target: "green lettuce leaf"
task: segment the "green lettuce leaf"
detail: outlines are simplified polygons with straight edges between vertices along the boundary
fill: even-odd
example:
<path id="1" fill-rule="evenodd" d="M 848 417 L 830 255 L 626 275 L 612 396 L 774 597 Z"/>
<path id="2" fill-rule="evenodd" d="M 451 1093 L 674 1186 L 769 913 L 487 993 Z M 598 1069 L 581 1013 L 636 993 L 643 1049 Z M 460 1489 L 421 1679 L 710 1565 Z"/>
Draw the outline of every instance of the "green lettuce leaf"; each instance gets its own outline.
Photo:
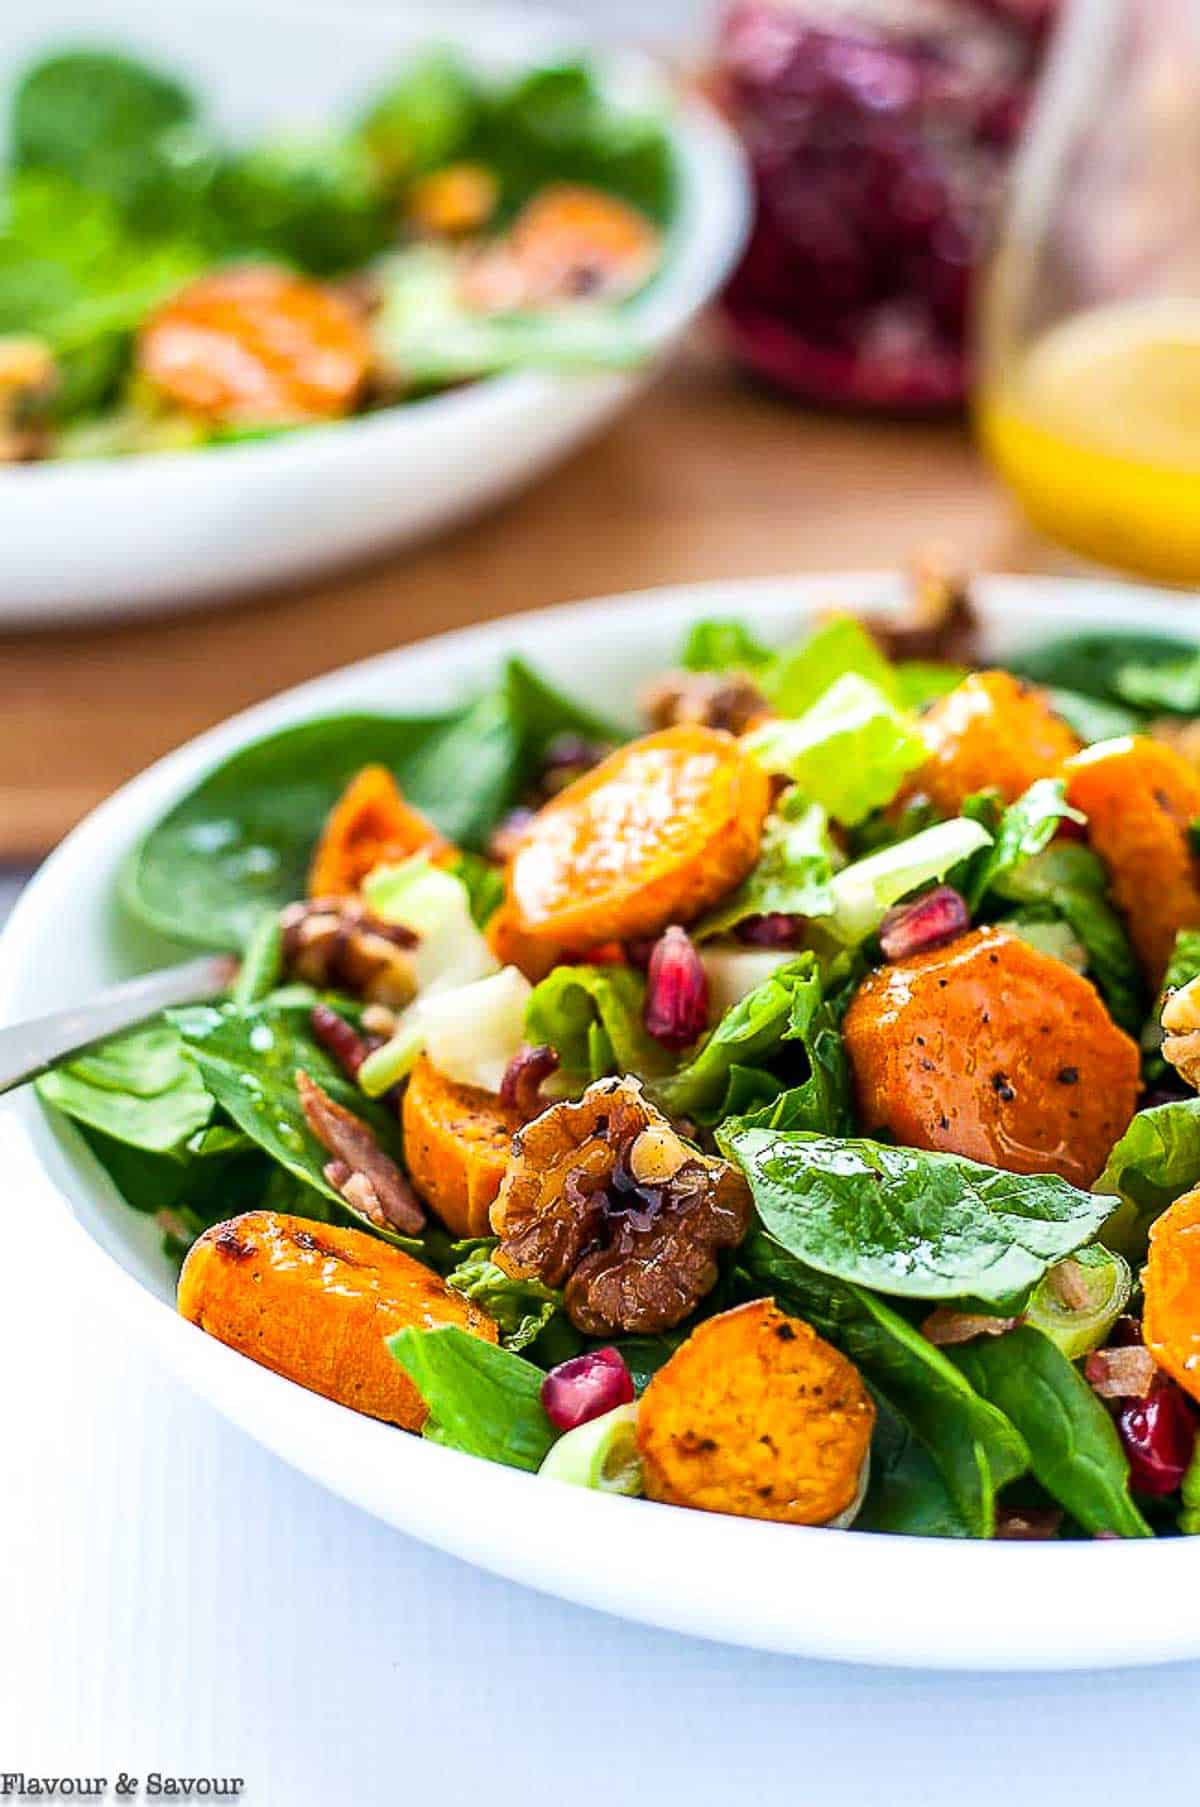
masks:
<path id="1" fill-rule="evenodd" d="M 568 1088 L 579 1091 L 595 1079 L 611 1073 L 635 1073 L 644 1079 L 668 1072 L 672 1059 L 644 1030 L 642 1021 L 645 987 L 643 976 L 627 966 L 579 966 L 558 966 L 533 989 L 526 1011 L 526 1038 L 532 1045 L 549 1044 L 559 1055 L 559 1075 Z"/>
<path id="2" fill-rule="evenodd" d="M 895 671 L 866 628 L 852 616 L 838 615 L 822 623 L 796 647 L 782 651 L 755 675 L 766 697 L 780 715 L 792 717 L 802 715 L 816 704 L 836 682 L 848 675 L 856 676 L 880 691 L 891 702 L 899 700 Z"/>
<path id="3" fill-rule="evenodd" d="M 851 1127 L 848 1071 L 837 1023 L 829 1003 L 819 962 L 810 952 L 779 968 L 728 1012 L 693 1059 L 679 1071 L 651 1088 L 657 1102 L 670 1115 L 688 1117 L 705 1124 L 717 1123 L 736 1109 L 768 1104 L 786 1088 L 793 1113 L 800 1112 L 808 1124 L 837 1134 Z M 793 1084 L 786 1070 L 797 1055 L 807 1070 L 800 1085 Z"/>
<path id="4" fill-rule="evenodd" d="M 793 779 L 808 799 L 819 803 L 837 822 L 852 826 L 891 801 L 906 776 L 925 761 L 925 746 L 912 720 L 893 705 L 883 690 L 852 672 L 838 679 L 804 714 L 794 720 L 770 720 L 742 738 L 744 747 L 772 772 L 780 772 Z"/>
<path id="5" fill-rule="evenodd" d="M 561 1309 L 562 1295 L 532 1279 L 514 1279 L 490 1259 L 497 1239 L 483 1239 L 468 1249 L 445 1277 L 450 1288 L 477 1304 L 491 1316 L 500 1329 L 502 1346 L 518 1353 L 532 1345 Z"/>
<path id="6" fill-rule="evenodd" d="M 1129 1495 L 1129 1467 L 1109 1413 L 1075 1366 L 1037 1329 L 1020 1325 L 999 1337 L 982 1337 L 946 1352 L 978 1393 L 1002 1411 L 1026 1441 L 1033 1474 L 1050 1495 L 1064 1507 L 1085 1531 L 1113 1533 L 1124 1538 L 1154 1535 Z"/>
<path id="7" fill-rule="evenodd" d="M 403 1329 L 386 1339 L 390 1353 L 410 1377 L 430 1412 L 422 1434 L 431 1441 L 515 1468 L 536 1472 L 557 1435 L 540 1402 L 543 1371 L 516 1353 L 485 1342 L 454 1326 L 429 1330 Z"/>
<path id="8" fill-rule="evenodd" d="M 1017 1309 L 1049 1267 L 1095 1236 L 1115 1208 L 1113 1197 L 1082 1192 L 1053 1175 L 1014 1175 L 952 1155 L 764 1127 L 743 1120 L 725 1123 L 718 1132 L 719 1146 L 746 1174 L 763 1225 L 794 1257 L 832 1276 L 889 1294 L 924 1300 L 979 1300 L 1000 1313 Z"/>
<path id="9" fill-rule="evenodd" d="M 1014 904 L 1047 906 L 1067 923 L 1086 954 L 1088 970 L 1116 1023 L 1136 1036 L 1146 1014 L 1146 994 L 1140 970 L 1122 922 L 1108 900 L 1108 878 L 1103 864 L 1091 850 L 1082 844 L 1060 842 L 994 876 L 990 883 L 993 895 Z"/>
<path id="10" fill-rule="evenodd" d="M 685 669 L 695 671 L 755 670 L 768 666 L 776 655 L 760 643 L 742 621 L 735 619 L 715 618 L 696 622 L 688 632 L 681 657 L 681 664 Z"/>
<path id="11" fill-rule="evenodd" d="M 1046 850 L 1064 819 L 1083 824 L 1087 818 L 1066 803 L 1064 780 L 1046 778 L 1037 780 L 1019 799 L 997 813 L 987 794 L 965 800 L 962 813 L 980 821 L 994 837 L 991 846 L 973 858 L 956 884 L 974 913 L 987 893 L 1026 861 Z"/>
<path id="12" fill-rule="evenodd" d="M 748 917 L 778 912 L 810 918 L 826 915 L 832 910 L 831 880 L 835 863 L 835 850 L 829 834 L 828 819 L 820 805 L 808 803 L 798 791 L 789 791 L 766 823 L 757 862 L 743 882 L 691 929 L 693 940 L 701 941 L 726 933 Z"/>

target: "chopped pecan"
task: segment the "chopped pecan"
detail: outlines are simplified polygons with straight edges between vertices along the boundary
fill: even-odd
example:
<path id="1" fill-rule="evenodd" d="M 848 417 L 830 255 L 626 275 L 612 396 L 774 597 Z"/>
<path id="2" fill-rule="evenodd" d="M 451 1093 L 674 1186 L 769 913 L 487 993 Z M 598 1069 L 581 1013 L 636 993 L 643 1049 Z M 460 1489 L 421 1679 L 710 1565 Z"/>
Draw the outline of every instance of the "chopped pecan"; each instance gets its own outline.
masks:
<path id="1" fill-rule="evenodd" d="M 374 918 L 355 897 L 324 897 L 291 904 L 282 914 L 283 955 L 286 972 L 319 988 L 340 989 L 373 1002 L 401 1008 L 412 1000 L 416 987 L 411 951 L 418 939 L 409 929 Z"/>
<path id="2" fill-rule="evenodd" d="M 683 1143 L 663 1116 L 645 1099 L 637 1082 L 628 1078 L 597 1081 L 576 1102 L 558 1103 L 516 1133 L 503 1185 L 492 1209 L 492 1226 L 501 1239 L 494 1260 L 514 1277 L 534 1277 L 564 1292 L 567 1315 L 584 1334 L 655 1333 L 682 1322 L 717 1282 L 717 1250 L 739 1245 L 751 1220 L 751 1194 L 738 1170 Z"/>
<path id="3" fill-rule="evenodd" d="M 505 1107 L 514 1108 L 527 1120 L 537 1115 L 544 1107 L 540 1086 L 558 1069 L 559 1059 L 555 1049 L 545 1044 L 535 1046 L 523 1045 L 509 1061 L 504 1074 L 499 1093 L 501 1102 Z"/>
<path id="4" fill-rule="evenodd" d="M 311 1132 L 332 1157 L 324 1170 L 326 1180 L 357 1213 L 376 1225 L 416 1236 L 425 1228 L 425 1213 L 404 1174 L 380 1147 L 369 1125 L 330 1097 L 306 1072 L 299 1070 L 295 1079 L 305 1119 Z"/>
<path id="5" fill-rule="evenodd" d="M 640 702 L 643 712 L 654 728 L 659 729 L 685 723 L 694 723 L 741 734 L 769 717 L 772 712 L 761 692 L 747 675 L 735 672 L 719 673 L 678 670 L 667 673 L 641 691 Z"/>
<path id="6" fill-rule="evenodd" d="M 869 631 L 889 658 L 930 660 L 972 665 L 978 663 L 979 624 L 965 576 L 958 570 L 944 548 L 930 547 L 913 561 L 906 605 L 894 612 L 870 618 Z"/>
<path id="7" fill-rule="evenodd" d="M 1161 1021 L 1164 1032 L 1162 1051 L 1164 1057 L 1193 1089 L 1200 1090 L 1200 977 L 1169 993 L 1162 1007 Z"/>

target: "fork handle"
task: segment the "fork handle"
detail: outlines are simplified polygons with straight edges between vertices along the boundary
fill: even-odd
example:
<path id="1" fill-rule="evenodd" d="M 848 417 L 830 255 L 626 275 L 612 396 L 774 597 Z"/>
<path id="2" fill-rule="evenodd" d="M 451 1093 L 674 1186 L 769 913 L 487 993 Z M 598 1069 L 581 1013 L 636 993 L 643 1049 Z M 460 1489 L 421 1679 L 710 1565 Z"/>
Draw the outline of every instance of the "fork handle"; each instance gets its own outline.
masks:
<path id="1" fill-rule="evenodd" d="M 132 1026 L 167 1007 L 197 1001 L 219 994 L 231 983 L 239 962 L 231 955 L 205 957 L 117 984 L 78 1006 L 71 1007 L 0 1030 L 0 1095 L 34 1079 L 60 1060 L 113 1033 Z"/>

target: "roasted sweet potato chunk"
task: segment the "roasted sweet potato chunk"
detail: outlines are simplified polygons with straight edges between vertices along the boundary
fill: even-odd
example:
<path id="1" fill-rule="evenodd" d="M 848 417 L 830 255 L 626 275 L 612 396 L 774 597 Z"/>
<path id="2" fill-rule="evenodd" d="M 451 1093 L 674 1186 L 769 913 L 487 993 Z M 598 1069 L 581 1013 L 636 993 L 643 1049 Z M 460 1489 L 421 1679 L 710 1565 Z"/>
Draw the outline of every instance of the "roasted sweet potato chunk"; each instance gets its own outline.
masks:
<path id="1" fill-rule="evenodd" d="M 523 207 L 508 233 L 468 262 L 462 279 L 463 296 L 469 306 L 485 312 L 552 305 L 578 299 L 613 299 L 632 292 L 651 275 L 659 256 L 659 233 L 645 216 L 615 196 L 585 185 L 562 183 L 544 188 Z"/>
<path id="2" fill-rule="evenodd" d="M 856 1367 L 801 1319 L 785 1316 L 771 1300 L 757 1300 L 703 1322 L 652 1379 L 638 1407 L 637 1433 L 646 1492 L 652 1499 L 698 1509 L 805 1525 L 825 1524 L 852 1508 L 860 1494 L 874 1421 L 873 1403 Z"/>
<path id="3" fill-rule="evenodd" d="M 947 946 L 883 966 L 862 984 L 844 1021 L 845 1042 L 853 1073 L 861 1122 L 867 1134 L 886 1132 L 902 1145 L 953 1152 L 1012 1172 L 1053 1172 L 1080 1187 L 1090 1187 L 1134 1112 L 1140 1081 L 1138 1048 L 1110 1019 L 1094 987 L 1069 967 L 997 926 L 971 932 Z"/>
<path id="4" fill-rule="evenodd" d="M 1051 711 L 1043 694 L 1006 672 L 993 670 L 972 674 L 929 709 L 919 727 L 929 756 L 908 784 L 908 794 L 925 794 L 943 816 L 957 815 L 966 797 L 985 788 L 996 788 L 1007 803 L 1015 800 L 1038 778 L 1055 775 L 1063 761 L 1079 750 L 1080 743 L 1071 730 Z"/>
<path id="5" fill-rule="evenodd" d="M 291 424 L 345 415 L 357 404 L 374 361 L 370 339 L 362 320 L 341 296 L 306 278 L 267 264 L 227 268 L 199 278 L 162 304 L 142 327 L 137 346 L 137 368 L 164 399 L 189 413 L 225 425 Z"/>
<path id="6" fill-rule="evenodd" d="M 1200 926 L 1200 869 L 1193 854 L 1188 831 L 1200 812 L 1200 774 L 1176 749 L 1151 738 L 1138 736 L 1103 742 L 1083 751 L 1065 766 L 1068 801 L 1086 815 L 1088 839 L 1109 868 L 1113 898 L 1125 916 L 1130 938 L 1151 986 L 1161 983 L 1179 928 Z"/>
<path id="7" fill-rule="evenodd" d="M 497 1327 L 484 1312 L 446 1287 L 440 1278 L 409 1255 L 366 1233 L 259 1210 L 209 1228 L 189 1251 L 180 1276 L 177 1299 L 179 1313 L 221 1341 L 298 1384 L 360 1412 L 415 1431 L 425 1422 L 426 1410 L 409 1377 L 390 1357 L 382 1339 L 400 1329 L 452 1325 L 496 1343 Z"/>
<path id="8" fill-rule="evenodd" d="M 1200 1401 L 1200 1186 L 1180 1196 L 1150 1227 L 1149 1254 L 1142 1278 L 1144 1290 L 1143 1337 L 1157 1364 L 1169 1373 L 1192 1397 Z"/>
<path id="9" fill-rule="evenodd" d="M 423 1055 L 417 1062 L 404 1093 L 402 1109 L 405 1161 L 415 1189 L 452 1232 L 463 1238 L 489 1235 L 489 1210 L 503 1180 L 514 1134 L 524 1120 L 517 1109 L 505 1106 L 495 1094 L 448 1080 Z"/>
<path id="10" fill-rule="evenodd" d="M 539 812 L 516 850 L 509 869 L 509 894 L 518 930 L 571 951 L 583 952 L 602 942 L 657 933 L 669 923 L 691 921 L 743 878 L 756 859 L 769 800 L 768 774 L 726 733 L 692 723 L 665 729 L 624 746 L 564 790 Z"/>
<path id="11" fill-rule="evenodd" d="M 401 861 L 419 852 L 442 858 L 450 849 L 431 822 L 404 799 L 391 772 L 381 765 L 367 765 L 356 774 L 328 815 L 309 870 L 308 891 L 310 898 L 356 894 L 368 874 L 379 864 Z"/>

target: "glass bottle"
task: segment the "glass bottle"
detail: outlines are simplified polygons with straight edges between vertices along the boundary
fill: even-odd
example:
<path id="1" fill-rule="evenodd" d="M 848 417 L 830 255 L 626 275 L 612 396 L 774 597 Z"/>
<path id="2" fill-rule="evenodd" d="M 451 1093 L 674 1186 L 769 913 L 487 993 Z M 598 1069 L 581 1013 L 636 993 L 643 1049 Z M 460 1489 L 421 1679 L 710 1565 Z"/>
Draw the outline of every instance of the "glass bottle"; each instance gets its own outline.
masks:
<path id="1" fill-rule="evenodd" d="M 1018 158 L 1001 233 L 983 288 L 978 323 L 977 426 L 984 448 L 1039 530 L 1091 560 L 1176 584 L 1200 585 L 1200 0 L 1072 0 L 1055 40 L 1022 155 Z"/>

